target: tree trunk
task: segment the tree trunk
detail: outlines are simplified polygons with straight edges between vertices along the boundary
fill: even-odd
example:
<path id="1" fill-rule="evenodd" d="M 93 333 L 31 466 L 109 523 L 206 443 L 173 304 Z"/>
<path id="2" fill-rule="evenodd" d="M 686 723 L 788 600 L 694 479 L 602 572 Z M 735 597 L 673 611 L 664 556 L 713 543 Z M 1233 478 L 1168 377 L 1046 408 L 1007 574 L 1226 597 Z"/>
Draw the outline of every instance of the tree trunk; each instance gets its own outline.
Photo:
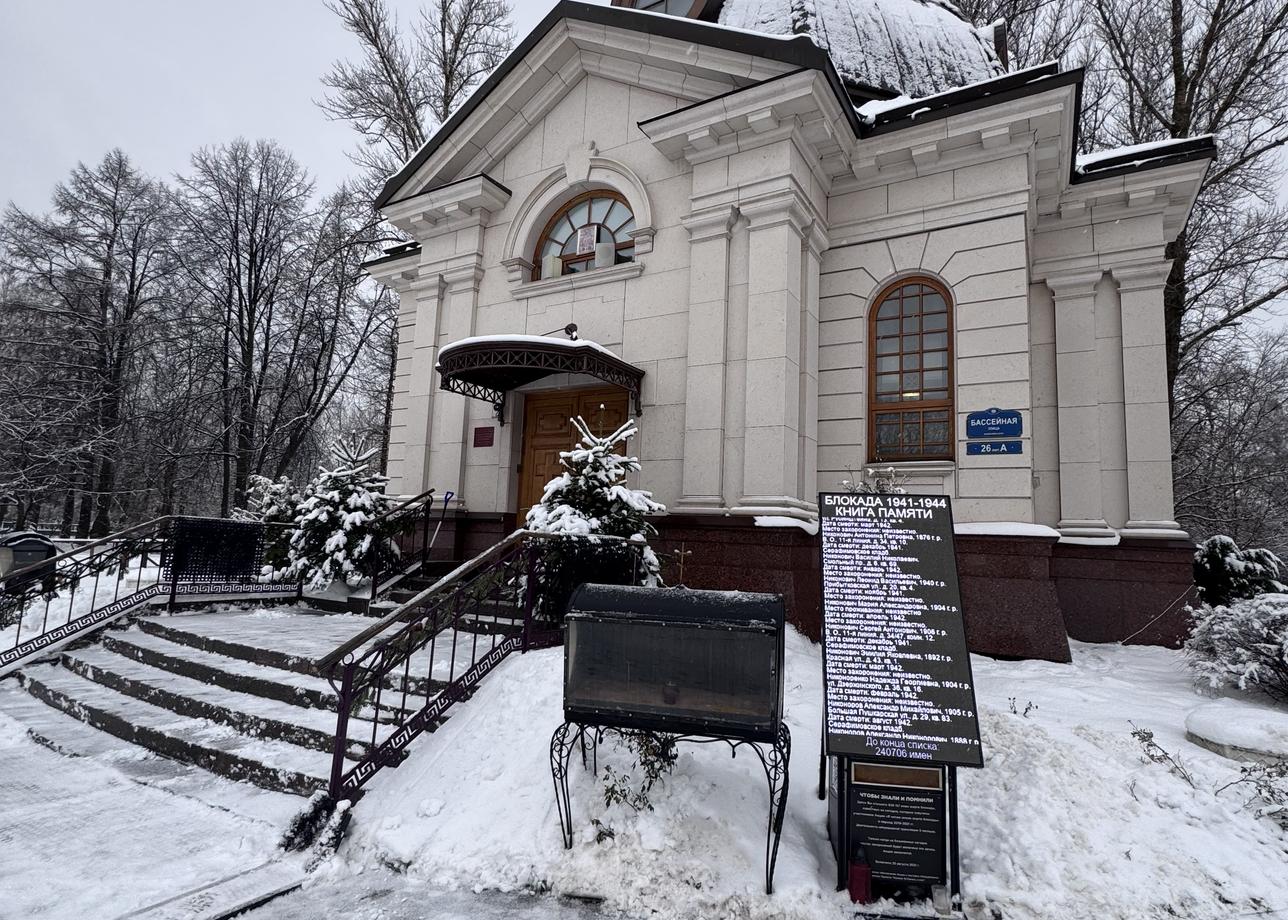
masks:
<path id="1" fill-rule="evenodd" d="M 1179 370 L 1183 320 L 1188 306 L 1188 288 L 1186 276 L 1189 259 L 1187 232 L 1183 230 L 1168 248 L 1167 253 L 1172 259 L 1170 271 L 1164 290 L 1163 301 L 1166 347 L 1167 378 L 1169 398 L 1169 407 L 1174 408 L 1175 383 Z"/>

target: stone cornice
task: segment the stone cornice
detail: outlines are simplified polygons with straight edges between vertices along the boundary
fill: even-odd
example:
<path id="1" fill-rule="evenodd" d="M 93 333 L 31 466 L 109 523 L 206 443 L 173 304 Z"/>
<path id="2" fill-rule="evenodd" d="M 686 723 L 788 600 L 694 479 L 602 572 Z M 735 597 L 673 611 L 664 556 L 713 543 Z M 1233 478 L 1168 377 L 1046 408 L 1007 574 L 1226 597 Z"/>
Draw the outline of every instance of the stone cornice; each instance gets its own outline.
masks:
<path id="1" fill-rule="evenodd" d="M 1066 271 L 1047 274 L 1044 279 L 1053 294 L 1058 306 L 1060 302 L 1075 299 L 1094 297 L 1095 288 L 1105 273 L 1105 269 L 1096 268 L 1077 271 Z"/>
<path id="2" fill-rule="evenodd" d="M 511 197 L 510 191 L 485 174 L 480 174 L 387 204 L 381 213 L 395 226 L 419 240 L 424 240 L 475 223 L 486 224 L 492 213 L 500 210 Z"/>
<path id="3" fill-rule="evenodd" d="M 722 238 L 728 240 L 731 229 L 738 216 L 738 211 L 733 205 L 725 204 L 697 211 L 681 219 L 681 223 L 689 233 L 690 242 L 695 243 Z"/>

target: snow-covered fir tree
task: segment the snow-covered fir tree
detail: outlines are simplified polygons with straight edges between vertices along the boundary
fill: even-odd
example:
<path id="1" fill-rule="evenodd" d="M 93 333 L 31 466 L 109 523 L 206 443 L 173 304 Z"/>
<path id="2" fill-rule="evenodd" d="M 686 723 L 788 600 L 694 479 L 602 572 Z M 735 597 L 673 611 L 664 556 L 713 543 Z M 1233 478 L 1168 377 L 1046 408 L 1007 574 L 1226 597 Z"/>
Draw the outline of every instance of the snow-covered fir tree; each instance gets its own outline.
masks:
<path id="1" fill-rule="evenodd" d="M 542 612 L 553 617 L 561 615 L 568 596 L 577 584 L 588 582 L 653 585 L 660 584 L 660 561 L 647 542 L 656 532 L 645 516 L 667 510 L 646 491 L 629 487 L 628 474 L 641 470 L 639 459 L 618 453 L 617 448 L 637 432 L 632 419 L 607 436 L 596 436 L 581 416 L 571 420 L 580 437 L 576 446 L 559 457 L 564 472 L 547 483 L 541 501 L 530 509 L 525 520 L 527 530 L 570 537 L 550 542 L 539 566 Z M 618 536 L 629 542 L 595 540 L 594 535 Z"/>
<path id="2" fill-rule="evenodd" d="M 369 469 L 368 464 L 379 453 L 377 448 L 366 448 L 362 441 L 337 442 L 333 449 L 337 462 L 334 469 L 320 468 L 319 473 L 306 487 L 294 519 L 294 529 L 290 537 L 287 566 L 272 573 L 283 580 L 302 579 L 311 590 L 323 590 L 337 579 L 352 587 L 360 585 L 368 576 L 379 553 L 390 551 L 390 543 L 374 521 L 392 505 L 391 499 L 383 492 L 387 477 Z"/>
<path id="3" fill-rule="evenodd" d="M 250 475 L 248 484 L 246 509 L 235 509 L 232 516 L 237 520 L 261 522 L 266 525 L 264 559 L 265 571 L 271 578 L 289 564 L 289 541 L 294 529 L 295 520 L 306 497 L 304 491 L 285 475 L 275 480 L 259 475 Z"/>
<path id="4" fill-rule="evenodd" d="M 1195 553 L 1193 567 L 1194 577 L 1200 598 L 1208 606 L 1227 605 L 1237 600 L 1253 598 L 1263 593 L 1288 591 L 1288 587 L 1279 581 L 1284 564 L 1273 552 L 1262 548 L 1242 549 L 1227 535 L 1216 535 L 1205 540 Z"/>

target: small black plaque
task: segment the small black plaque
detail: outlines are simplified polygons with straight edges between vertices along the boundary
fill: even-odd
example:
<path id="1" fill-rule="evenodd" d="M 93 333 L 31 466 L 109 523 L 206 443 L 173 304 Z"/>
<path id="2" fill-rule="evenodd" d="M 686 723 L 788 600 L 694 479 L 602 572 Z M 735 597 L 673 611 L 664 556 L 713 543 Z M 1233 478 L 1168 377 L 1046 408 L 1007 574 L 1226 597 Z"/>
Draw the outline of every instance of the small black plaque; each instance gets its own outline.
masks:
<path id="1" fill-rule="evenodd" d="M 957 576 L 950 502 L 946 497 L 897 494 L 822 493 L 819 498 L 822 565 L 827 752 L 889 762 L 982 766 L 978 721 Z"/>

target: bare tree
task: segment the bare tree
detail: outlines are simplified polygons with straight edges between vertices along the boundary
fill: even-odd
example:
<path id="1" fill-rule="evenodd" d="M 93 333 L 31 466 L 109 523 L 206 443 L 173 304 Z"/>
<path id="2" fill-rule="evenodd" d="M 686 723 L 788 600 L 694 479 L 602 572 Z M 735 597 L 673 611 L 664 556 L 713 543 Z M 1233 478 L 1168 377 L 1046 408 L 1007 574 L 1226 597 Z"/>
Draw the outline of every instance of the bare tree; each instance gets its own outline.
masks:
<path id="1" fill-rule="evenodd" d="M 1064 61 L 1074 66 L 1081 64 L 1086 48 L 1085 36 L 1086 12 L 1082 0 L 959 0 L 957 6 L 969 20 L 980 26 L 1004 20 L 1006 24 L 1006 47 L 998 50 L 1005 54 L 1009 70 L 1017 70 L 1052 61 Z"/>
<path id="2" fill-rule="evenodd" d="M 327 5 L 358 40 L 362 58 L 356 62 L 337 61 L 321 81 L 330 91 L 318 105 L 334 119 L 351 122 L 363 142 L 352 158 L 373 181 L 393 172 L 422 146 L 434 129 L 447 120 L 485 75 L 502 61 L 512 46 L 509 5 L 502 0 L 433 0 L 421 11 L 420 20 L 409 29 L 402 28 L 383 0 L 329 0 Z"/>
<path id="3" fill-rule="evenodd" d="M 1279 151 L 1288 141 L 1288 3 L 1275 0 L 1091 0 L 1096 39 L 1102 51 L 1095 59 L 1104 70 L 1109 96 L 1100 122 L 1084 127 L 1091 142 L 1106 147 L 1209 134 L 1217 136 L 1220 154 L 1204 181 L 1191 223 L 1168 249 L 1172 265 L 1164 299 L 1169 381 L 1173 388 L 1187 358 L 1207 340 L 1288 293 L 1288 215 L 1276 202 L 1282 171 Z"/>
<path id="4" fill-rule="evenodd" d="M 1197 538 L 1226 533 L 1242 546 L 1265 546 L 1282 553 L 1288 550 L 1288 333 L 1255 336 L 1231 335 L 1208 339 L 1194 351 L 1186 371 L 1177 381 L 1173 429 L 1176 506 L 1178 519 Z"/>
<path id="5" fill-rule="evenodd" d="M 169 300 L 174 266 L 169 254 L 170 214 L 163 189 L 135 169 L 121 150 L 112 150 L 96 167 L 76 166 L 68 180 L 55 188 L 53 213 L 43 217 L 10 205 L 0 228 L 5 263 L 32 296 L 25 300 L 26 308 L 44 319 L 27 327 L 42 338 L 28 342 L 16 359 L 37 355 L 65 371 L 66 393 L 78 387 L 86 404 L 87 443 L 95 446 L 78 457 L 81 498 L 78 532 L 104 535 L 111 531 L 113 503 L 129 400 L 140 357 Z"/>

